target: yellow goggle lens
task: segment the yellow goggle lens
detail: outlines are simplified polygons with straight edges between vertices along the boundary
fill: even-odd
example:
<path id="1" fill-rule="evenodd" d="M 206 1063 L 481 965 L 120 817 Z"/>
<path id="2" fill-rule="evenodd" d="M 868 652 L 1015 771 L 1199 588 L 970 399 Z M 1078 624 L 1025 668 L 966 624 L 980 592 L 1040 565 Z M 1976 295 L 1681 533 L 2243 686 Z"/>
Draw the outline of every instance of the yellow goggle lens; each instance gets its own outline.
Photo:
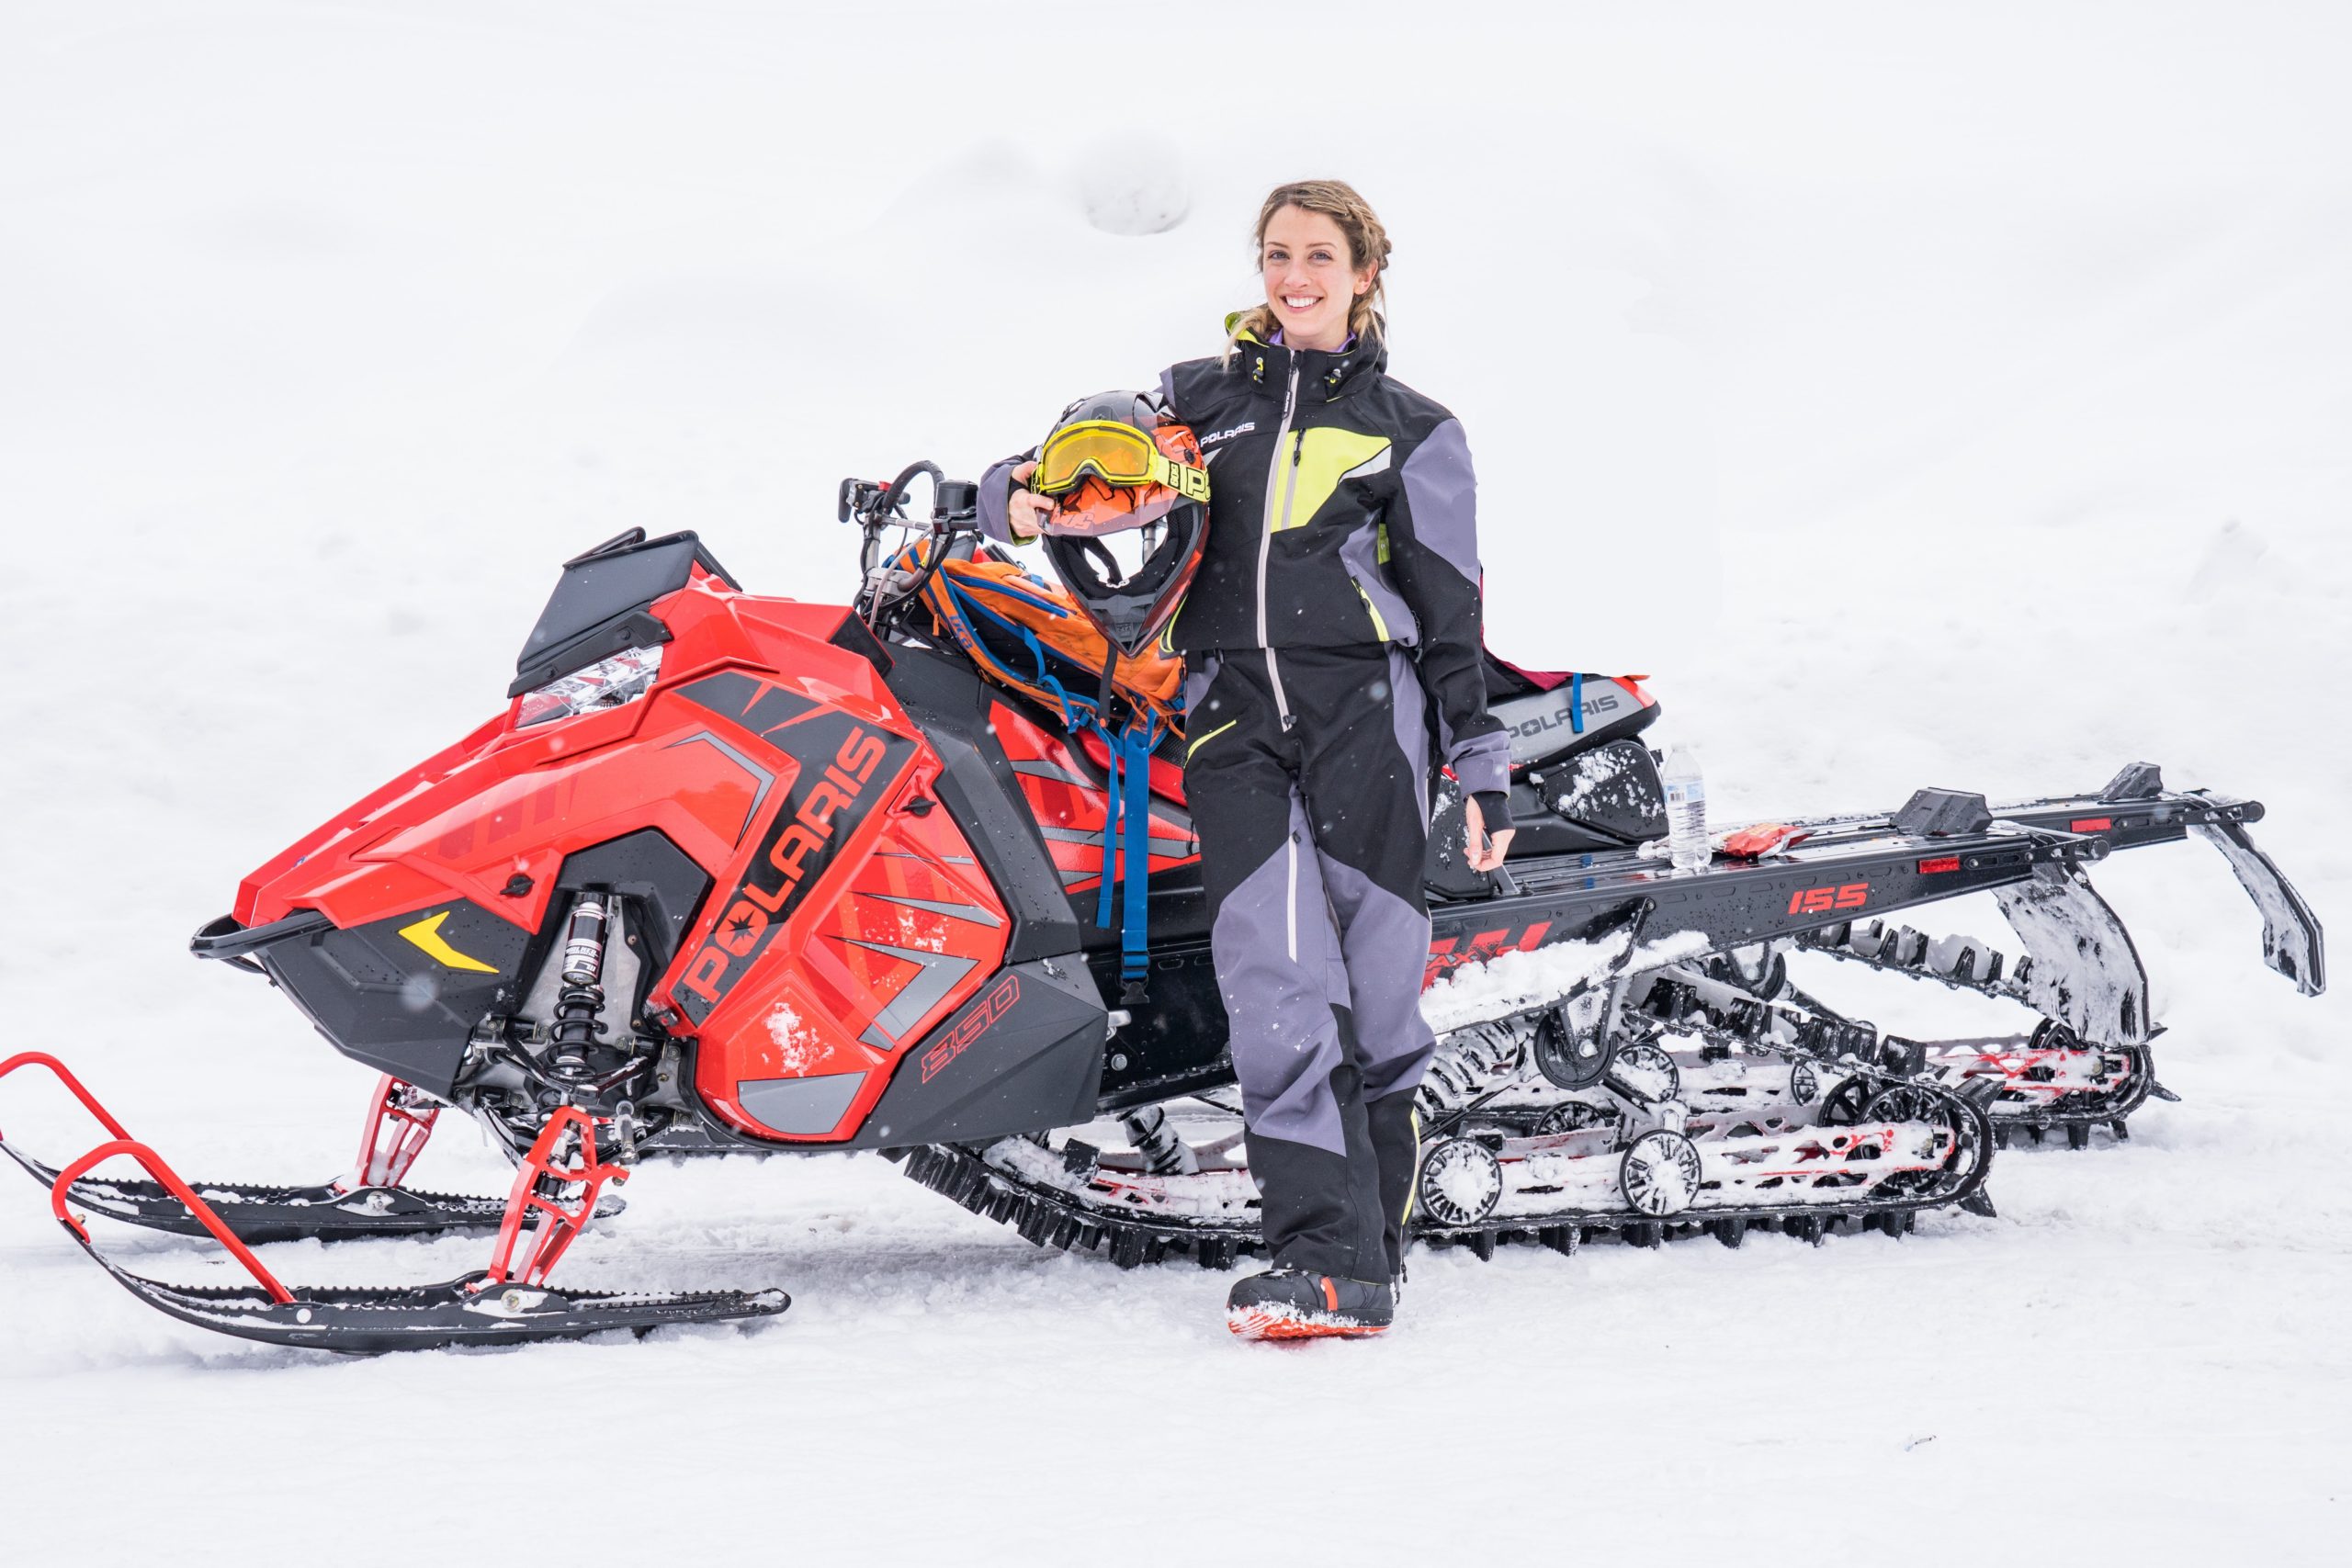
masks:
<path id="1" fill-rule="evenodd" d="M 1155 459 L 1161 457 L 1148 436 L 1131 426 L 1114 422 L 1091 421 L 1066 426 L 1053 433 L 1041 450 L 1038 468 L 1029 484 L 1040 493 L 1051 494 L 1072 489 L 1091 471 L 1112 484 L 1142 484 L 1155 479 Z"/>

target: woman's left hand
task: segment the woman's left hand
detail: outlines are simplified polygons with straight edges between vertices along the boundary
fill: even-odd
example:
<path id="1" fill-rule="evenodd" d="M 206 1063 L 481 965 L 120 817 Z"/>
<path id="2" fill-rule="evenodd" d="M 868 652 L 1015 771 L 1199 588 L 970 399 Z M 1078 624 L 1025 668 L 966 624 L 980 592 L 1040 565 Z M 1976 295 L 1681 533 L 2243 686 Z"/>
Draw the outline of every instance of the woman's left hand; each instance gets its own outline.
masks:
<path id="1" fill-rule="evenodd" d="M 1466 856 L 1469 870 L 1482 874 L 1494 872 L 1503 865 L 1515 829 L 1508 828 L 1490 836 L 1486 831 L 1480 807 L 1475 798 L 1465 798 Z"/>

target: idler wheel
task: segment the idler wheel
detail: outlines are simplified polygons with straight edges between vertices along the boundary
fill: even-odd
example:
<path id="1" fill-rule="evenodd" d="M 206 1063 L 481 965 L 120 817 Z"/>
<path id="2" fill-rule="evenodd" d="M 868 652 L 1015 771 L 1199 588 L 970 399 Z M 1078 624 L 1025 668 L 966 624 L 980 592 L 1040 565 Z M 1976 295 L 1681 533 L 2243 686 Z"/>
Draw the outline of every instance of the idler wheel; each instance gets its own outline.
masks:
<path id="1" fill-rule="evenodd" d="M 1897 1085 L 1883 1089 L 1869 1100 L 1862 1112 L 1861 1121 L 1897 1122 L 1942 1121 L 1940 1098 L 1916 1086 Z"/>
<path id="2" fill-rule="evenodd" d="M 1839 1082 L 1823 1100 L 1818 1116 L 1819 1123 L 1826 1126 L 1851 1126 L 1863 1120 L 1872 1100 L 1867 1081 L 1860 1076 L 1851 1076 Z"/>
<path id="3" fill-rule="evenodd" d="M 1534 1132 L 1537 1136 L 1552 1136 L 1611 1125 L 1619 1119 L 1611 1110 L 1582 1101 L 1570 1100 L 1552 1107 L 1545 1111 L 1535 1124 Z"/>
<path id="4" fill-rule="evenodd" d="M 1611 1065 L 1611 1041 L 1597 1032 L 1589 1033 L 1577 1031 L 1566 1019 L 1565 1008 L 1555 1008 L 1544 1013 L 1536 1025 L 1531 1051 L 1541 1075 L 1558 1088 L 1573 1090 L 1586 1089 L 1599 1082 Z"/>
<path id="5" fill-rule="evenodd" d="M 1693 1142 L 1685 1134 L 1665 1129 L 1655 1129 L 1637 1137 L 1625 1150 L 1621 1165 L 1621 1190 L 1632 1211 L 1655 1219 L 1669 1216 L 1685 1211 L 1699 1193 L 1702 1178 L 1702 1158 Z"/>
<path id="6" fill-rule="evenodd" d="M 1608 1067 L 1609 1088 L 1641 1105 L 1654 1105 L 1680 1098 L 1679 1068 L 1669 1053 L 1654 1043 L 1644 1041 L 1620 1045 Z"/>
<path id="7" fill-rule="evenodd" d="M 2028 1042 L 2028 1050 L 2074 1051 L 2083 1049 L 2081 1040 L 2069 1026 L 2061 1021 L 2044 1018 L 2036 1027 Z"/>
<path id="8" fill-rule="evenodd" d="M 1498 1159 L 1487 1146 L 1466 1137 L 1449 1137 L 1430 1147 L 1423 1153 L 1418 1182 L 1419 1201 L 1423 1211 L 1438 1226 L 1453 1227 L 1476 1224 L 1493 1212 L 1502 1195 L 1504 1181 Z"/>
<path id="9" fill-rule="evenodd" d="M 1792 1100 L 1799 1106 L 1810 1105 L 1818 1098 L 1820 1091 L 1819 1075 L 1812 1063 L 1799 1058 L 1792 1063 L 1788 1093 Z"/>

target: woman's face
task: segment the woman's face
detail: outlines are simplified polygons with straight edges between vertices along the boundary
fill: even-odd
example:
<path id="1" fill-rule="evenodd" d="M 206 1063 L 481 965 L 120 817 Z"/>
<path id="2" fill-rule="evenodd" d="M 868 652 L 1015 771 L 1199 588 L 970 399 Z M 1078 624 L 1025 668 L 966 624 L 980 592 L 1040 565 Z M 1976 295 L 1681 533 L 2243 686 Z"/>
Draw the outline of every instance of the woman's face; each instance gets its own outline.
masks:
<path id="1" fill-rule="evenodd" d="M 1354 299 L 1372 288 L 1374 268 L 1352 269 L 1347 238 L 1332 217 L 1285 205 L 1268 221 L 1261 244 L 1261 276 L 1267 301 L 1288 345 L 1315 350 L 1336 350 L 1347 341 L 1349 315 Z"/>

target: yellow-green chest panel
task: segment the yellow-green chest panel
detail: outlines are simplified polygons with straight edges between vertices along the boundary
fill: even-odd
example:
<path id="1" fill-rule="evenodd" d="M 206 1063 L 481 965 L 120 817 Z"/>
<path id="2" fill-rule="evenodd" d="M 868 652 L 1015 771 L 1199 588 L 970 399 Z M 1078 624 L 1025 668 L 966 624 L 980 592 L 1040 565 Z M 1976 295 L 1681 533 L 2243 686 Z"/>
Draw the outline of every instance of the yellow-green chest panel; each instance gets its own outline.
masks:
<path id="1" fill-rule="evenodd" d="M 1316 426 L 1296 433 L 1292 473 L 1283 477 L 1279 488 L 1283 501 L 1269 522 L 1274 530 L 1301 526 L 1314 516 L 1345 479 L 1385 470 L 1392 445 L 1390 438 L 1335 428 Z"/>

